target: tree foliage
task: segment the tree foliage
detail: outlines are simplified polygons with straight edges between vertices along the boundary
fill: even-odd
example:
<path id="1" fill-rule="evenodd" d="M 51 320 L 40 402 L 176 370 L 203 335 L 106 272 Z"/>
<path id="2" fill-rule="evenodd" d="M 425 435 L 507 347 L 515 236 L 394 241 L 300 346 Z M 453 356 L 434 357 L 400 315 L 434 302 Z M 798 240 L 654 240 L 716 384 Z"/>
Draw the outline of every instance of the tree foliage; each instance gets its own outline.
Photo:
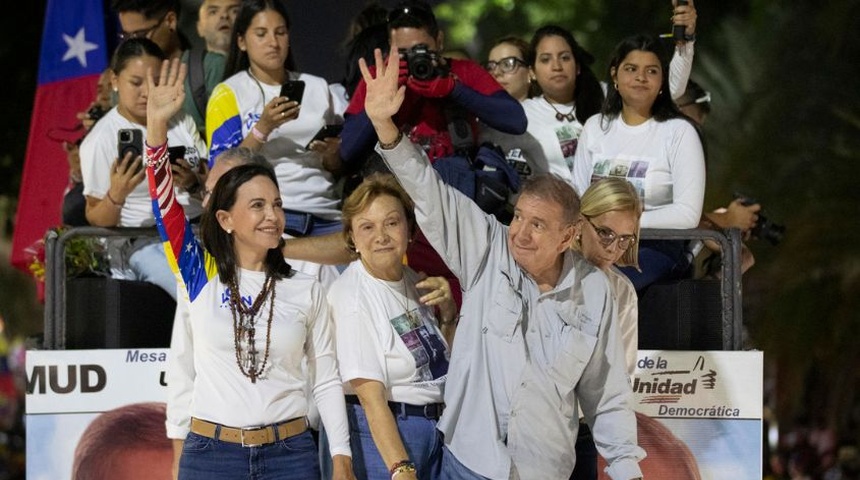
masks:
<path id="1" fill-rule="evenodd" d="M 778 374 L 776 408 L 784 426 L 813 412 L 824 412 L 826 422 L 845 431 L 849 426 L 849 412 L 857 406 L 860 356 L 856 347 L 860 323 L 857 304 L 860 297 L 860 189 L 856 188 L 860 154 L 860 79 L 855 58 L 860 58 L 860 3 L 856 0 L 812 1 L 749 0 L 736 2 L 700 2 L 696 5 L 699 17 L 693 78 L 712 94 L 712 113 L 705 128 L 708 156 L 708 187 L 706 209 L 728 204 L 734 191 L 756 198 L 764 205 L 767 219 L 787 226 L 786 238 L 775 247 L 762 240 L 749 241 L 758 263 L 745 277 L 745 320 L 752 347 L 762 349 Z M 599 59 L 595 72 L 602 78 L 606 59 L 617 40 L 637 32 L 669 32 L 670 0 L 551 0 L 520 2 L 509 0 L 451 0 L 437 9 L 450 26 L 449 43 L 483 59 L 491 42 L 502 35 L 515 34 L 527 39 L 540 24 L 554 23 L 571 29 L 577 39 Z"/>

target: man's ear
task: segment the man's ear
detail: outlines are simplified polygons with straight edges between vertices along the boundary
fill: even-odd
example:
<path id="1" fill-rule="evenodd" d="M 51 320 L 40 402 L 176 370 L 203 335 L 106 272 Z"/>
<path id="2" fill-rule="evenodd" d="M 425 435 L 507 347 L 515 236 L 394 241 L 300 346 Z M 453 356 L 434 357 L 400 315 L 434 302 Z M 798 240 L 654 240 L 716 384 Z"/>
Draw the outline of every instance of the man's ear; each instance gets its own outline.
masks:
<path id="1" fill-rule="evenodd" d="M 579 221 L 575 223 L 571 223 L 564 227 L 563 232 L 562 239 L 559 246 L 559 252 L 563 252 L 568 249 L 570 249 L 573 243 L 574 238 L 578 231 Z"/>
<path id="2" fill-rule="evenodd" d="M 439 53 L 444 51 L 444 32 L 440 30 L 437 35 L 436 38 L 436 49 Z"/>
<path id="3" fill-rule="evenodd" d="M 171 10 L 166 13 L 165 18 L 165 22 L 171 31 L 177 31 L 177 26 L 178 20 L 176 12 Z"/>

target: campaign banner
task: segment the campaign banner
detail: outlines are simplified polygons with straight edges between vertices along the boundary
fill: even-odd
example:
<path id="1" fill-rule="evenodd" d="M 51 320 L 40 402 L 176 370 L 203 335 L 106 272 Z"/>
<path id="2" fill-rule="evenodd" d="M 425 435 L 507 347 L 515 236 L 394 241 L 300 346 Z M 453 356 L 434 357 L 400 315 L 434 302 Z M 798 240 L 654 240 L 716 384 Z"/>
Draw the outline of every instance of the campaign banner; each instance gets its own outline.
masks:
<path id="1" fill-rule="evenodd" d="M 46 480 L 83 478 L 83 470 L 90 471 L 112 464 L 110 472 L 89 478 L 125 478 L 117 468 L 120 464 L 131 471 L 145 472 L 150 480 L 169 479 L 173 450 L 164 430 L 165 375 L 168 349 L 118 349 L 110 350 L 27 351 L 27 479 Z M 677 480 L 729 480 L 762 478 L 762 403 L 763 357 L 761 352 L 709 351 L 640 351 L 633 383 L 639 443 L 648 455 L 640 464 L 645 478 Z M 607 478 L 600 467 L 600 479 Z M 121 460 L 112 455 L 125 455 Z"/>
<path id="2" fill-rule="evenodd" d="M 641 351 L 638 356 L 637 367 L 632 381 L 640 445 L 648 455 L 640 464 L 645 478 L 655 478 L 679 480 L 729 480 L 761 478 L 763 459 L 762 413 L 763 409 L 763 354 L 759 351 Z"/>
<path id="3" fill-rule="evenodd" d="M 113 349 L 109 350 L 44 350 L 27 352 L 26 430 L 27 434 L 26 457 L 27 479 L 50 480 L 84 478 L 142 478 L 124 475 L 123 468 L 130 473 L 148 472 L 146 477 L 154 480 L 169 479 L 172 460 L 172 445 L 165 433 L 166 372 L 168 349 Z"/>

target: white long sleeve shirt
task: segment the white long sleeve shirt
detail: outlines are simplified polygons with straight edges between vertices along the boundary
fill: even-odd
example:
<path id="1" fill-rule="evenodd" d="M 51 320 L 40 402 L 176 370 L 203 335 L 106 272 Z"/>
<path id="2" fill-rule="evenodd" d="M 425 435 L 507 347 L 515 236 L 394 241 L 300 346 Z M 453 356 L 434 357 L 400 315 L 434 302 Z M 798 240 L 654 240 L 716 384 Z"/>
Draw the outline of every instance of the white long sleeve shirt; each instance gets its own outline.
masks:
<path id="1" fill-rule="evenodd" d="M 705 166 L 702 145 L 695 128 L 685 119 L 672 119 L 661 122 L 651 119 L 637 126 L 628 126 L 620 116 L 609 122 L 608 128 L 604 129 L 601 124 L 603 116 L 595 115 L 587 121 L 580 138 L 573 169 L 573 186 L 581 196 L 593 181 L 610 176 L 625 178 L 637 189 L 645 207 L 640 222 L 642 228 L 659 228 L 682 229 L 695 228 L 698 224 L 702 211 L 705 183 Z"/>

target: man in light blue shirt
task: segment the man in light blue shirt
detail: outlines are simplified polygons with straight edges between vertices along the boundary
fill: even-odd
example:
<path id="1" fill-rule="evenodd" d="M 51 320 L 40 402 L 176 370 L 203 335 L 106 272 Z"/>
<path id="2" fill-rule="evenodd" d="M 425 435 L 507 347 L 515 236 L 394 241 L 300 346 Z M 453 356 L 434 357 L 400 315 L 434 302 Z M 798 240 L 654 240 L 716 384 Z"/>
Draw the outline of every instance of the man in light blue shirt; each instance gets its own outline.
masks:
<path id="1" fill-rule="evenodd" d="M 385 67 L 380 52 L 376 56 L 377 73 L 374 79 L 362 64 L 367 90 L 365 109 L 379 137 L 378 150 L 414 202 L 417 222 L 432 245 L 461 282 L 464 294 L 460 320 L 453 347 L 445 393 L 446 410 L 438 426 L 445 437 L 446 450 L 442 470 L 442 479 L 568 479 L 575 463 L 574 446 L 581 414 L 591 427 L 599 452 L 608 462 L 607 473 L 615 480 L 641 478 L 638 462 L 646 455 L 636 444 L 636 422 L 631 403 L 632 398 L 609 285 L 602 273 L 569 248 L 579 222 L 579 200 L 570 185 L 556 177 L 541 174 L 525 184 L 517 202 L 514 217 L 509 229 L 481 211 L 471 200 L 441 182 L 424 154 L 406 140 L 391 119 L 404 99 L 404 88 L 397 85 L 397 51 L 391 50 L 392 67 Z"/>

